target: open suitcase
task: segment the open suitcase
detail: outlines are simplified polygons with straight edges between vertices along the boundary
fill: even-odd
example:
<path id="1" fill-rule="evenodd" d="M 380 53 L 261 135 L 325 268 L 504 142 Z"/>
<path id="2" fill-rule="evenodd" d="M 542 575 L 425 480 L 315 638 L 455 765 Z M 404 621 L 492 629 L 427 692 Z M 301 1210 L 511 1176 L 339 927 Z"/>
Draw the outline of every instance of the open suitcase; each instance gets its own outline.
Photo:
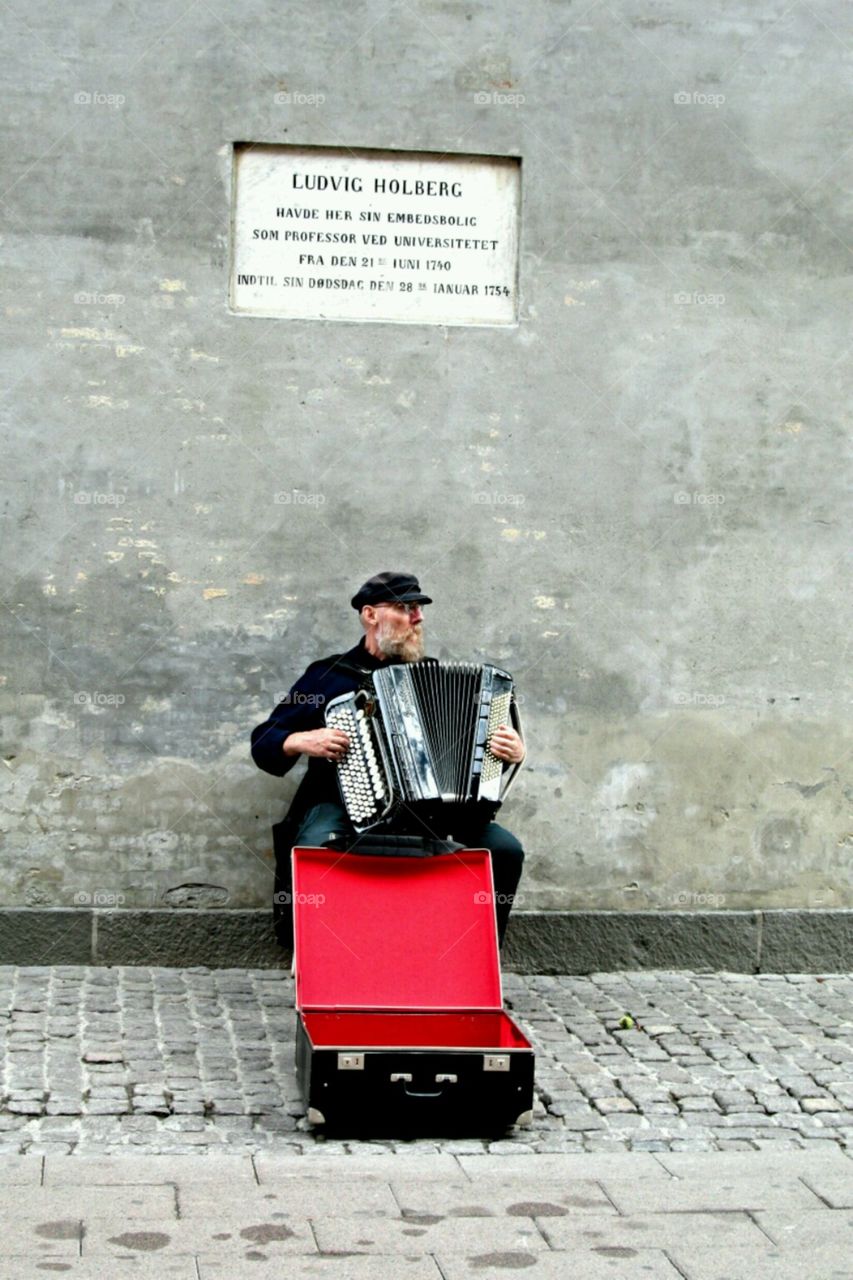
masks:
<path id="1" fill-rule="evenodd" d="M 527 1038 L 503 1008 L 490 853 L 486 850 L 465 850 L 426 857 L 374 855 L 297 846 L 293 851 L 294 961 L 297 1018 L 296 1070 L 309 1121 L 335 1133 L 424 1136 L 500 1134 L 513 1124 L 530 1124 L 533 1104 L 534 1051 Z"/>

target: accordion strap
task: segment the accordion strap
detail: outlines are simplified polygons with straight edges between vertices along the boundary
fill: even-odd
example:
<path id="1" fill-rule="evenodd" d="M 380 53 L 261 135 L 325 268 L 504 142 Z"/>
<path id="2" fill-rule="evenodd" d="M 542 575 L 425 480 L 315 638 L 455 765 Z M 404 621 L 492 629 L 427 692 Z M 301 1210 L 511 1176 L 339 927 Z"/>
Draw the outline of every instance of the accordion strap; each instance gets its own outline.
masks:
<path id="1" fill-rule="evenodd" d="M 375 856 L 428 857 L 461 851 L 467 846 L 451 840 L 425 837 L 417 835 L 374 834 L 369 831 L 360 836 L 337 836 L 324 842 L 323 847 L 336 852 Z"/>

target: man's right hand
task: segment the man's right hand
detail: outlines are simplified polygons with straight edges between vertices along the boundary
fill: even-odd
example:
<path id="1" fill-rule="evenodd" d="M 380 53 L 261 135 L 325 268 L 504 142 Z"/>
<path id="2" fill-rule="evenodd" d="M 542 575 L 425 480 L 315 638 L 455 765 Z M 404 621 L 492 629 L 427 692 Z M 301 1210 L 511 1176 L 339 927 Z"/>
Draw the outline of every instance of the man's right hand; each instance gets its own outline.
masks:
<path id="1" fill-rule="evenodd" d="M 333 728 L 322 728 L 315 730 L 290 733 L 284 741 L 283 750 L 285 754 L 291 756 L 303 753 L 309 756 L 325 758 L 335 761 L 341 760 L 349 747 L 349 738 L 343 731 Z"/>

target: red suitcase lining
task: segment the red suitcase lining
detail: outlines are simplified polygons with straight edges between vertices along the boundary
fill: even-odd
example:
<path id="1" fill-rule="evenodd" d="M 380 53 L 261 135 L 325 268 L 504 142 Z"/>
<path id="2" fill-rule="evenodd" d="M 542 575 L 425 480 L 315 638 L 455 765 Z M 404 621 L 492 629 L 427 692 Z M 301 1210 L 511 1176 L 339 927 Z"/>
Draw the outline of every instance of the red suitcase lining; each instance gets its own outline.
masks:
<path id="1" fill-rule="evenodd" d="M 296 1008 L 306 1014 L 321 1011 L 399 1011 L 447 1013 L 503 1010 L 489 850 L 470 850 L 424 858 L 345 854 L 317 848 L 298 848 L 293 855 Z"/>
<path id="2" fill-rule="evenodd" d="M 342 1050 L 376 1048 L 470 1049 L 488 1052 L 499 1049 L 530 1048 L 529 1042 L 504 1011 L 469 1013 L 437 1013 L 303 1012 L 303 1021 L 314 1048 L 337 1048 Z"/>

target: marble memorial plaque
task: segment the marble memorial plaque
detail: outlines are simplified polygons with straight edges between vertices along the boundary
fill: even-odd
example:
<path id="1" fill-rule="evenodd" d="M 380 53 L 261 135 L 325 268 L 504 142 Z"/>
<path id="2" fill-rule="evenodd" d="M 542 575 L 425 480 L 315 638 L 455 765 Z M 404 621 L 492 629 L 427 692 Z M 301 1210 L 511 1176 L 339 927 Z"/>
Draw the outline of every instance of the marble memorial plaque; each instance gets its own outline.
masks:
<path id="1" fill-rule="evenodd" d="M 517 322 L 520 162 L 518 158 L 250 144 L 234 146 L 230 304 L 233 313 L 273 317 L 444 324 L 507 325 Z"/>

